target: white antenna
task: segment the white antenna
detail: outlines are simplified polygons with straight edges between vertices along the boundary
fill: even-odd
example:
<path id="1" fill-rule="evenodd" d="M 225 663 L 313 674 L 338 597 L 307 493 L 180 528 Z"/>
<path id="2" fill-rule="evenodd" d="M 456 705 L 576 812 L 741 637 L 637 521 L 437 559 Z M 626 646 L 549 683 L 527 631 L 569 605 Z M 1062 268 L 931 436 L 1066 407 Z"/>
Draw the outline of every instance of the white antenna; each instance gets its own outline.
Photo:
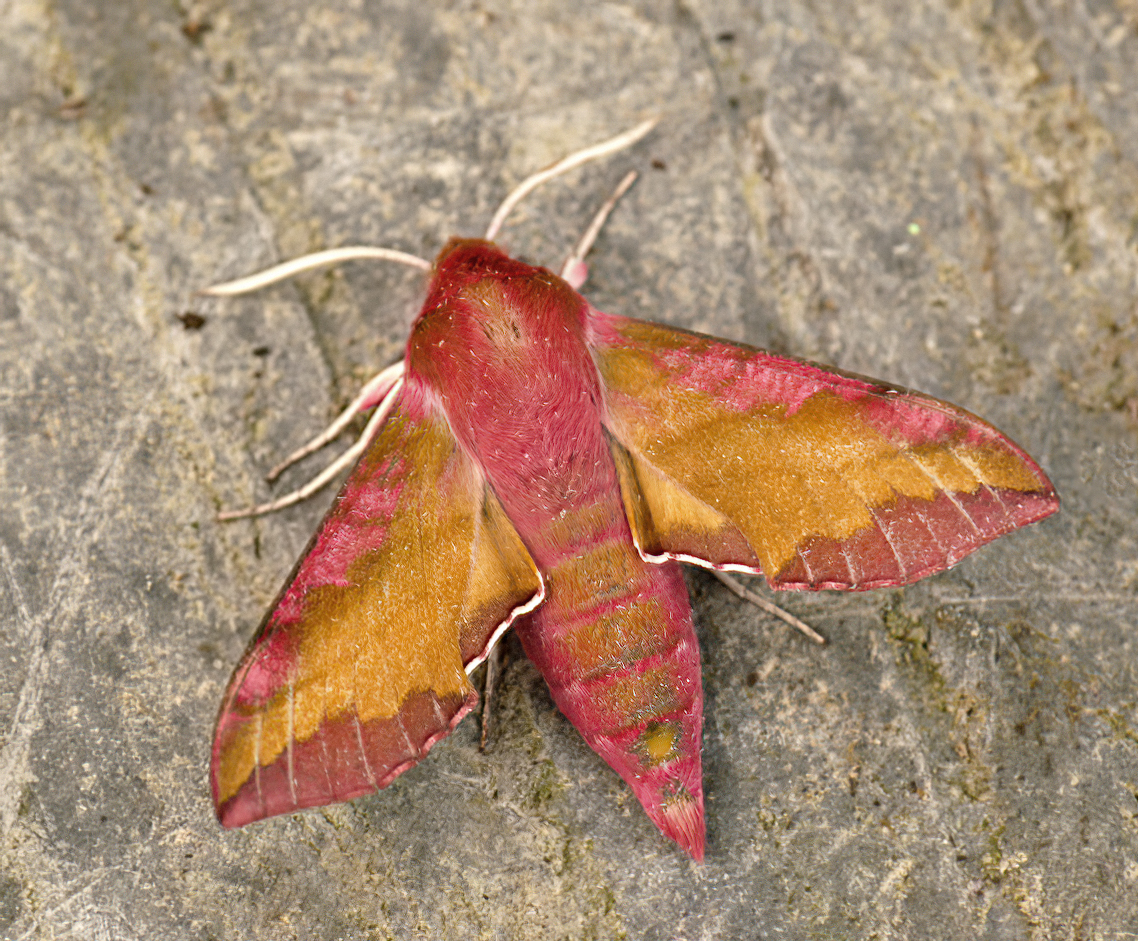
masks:
<path id="1" fill-rule="evenodd" d="M 584 163 L 607 155 L 630 146 L 648 134 L 658 122 L 658 118 L 652 118 L 621 134 L 608 140 L 584 149 L 566 157 L 546 169 L 527 178 L 510 193 L 498 209 L 483 238 L 493 241 L 510 211 L 529 193 L 539 185 Z"/>

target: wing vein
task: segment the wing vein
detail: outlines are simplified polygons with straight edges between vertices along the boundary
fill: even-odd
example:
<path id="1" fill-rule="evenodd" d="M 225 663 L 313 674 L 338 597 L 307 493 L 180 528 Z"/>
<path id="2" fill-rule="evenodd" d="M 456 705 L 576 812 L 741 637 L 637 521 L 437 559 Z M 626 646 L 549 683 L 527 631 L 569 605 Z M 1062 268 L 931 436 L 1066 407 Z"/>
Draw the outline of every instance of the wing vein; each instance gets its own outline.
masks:
<path id="1" fill-rule="evenodd" d="M 361 758 L 368 780 L 373 789 L 379 790 L 379 785 L 373 769 L 370 762 L 363 737 L 363 731 L 357 711 L 353 710 L 352 717 Z"/>
<path id="2" fill-rule="evenodd" d="M 286 745 L 287 767 L 287 779 L 293 804 L 297 806 L 297 793 L 294 762 L 295 732 L 295 677 L 289 679 L 287 703 L 287 728 Z"/>
<path id="3" fill-rule="evenodd" d="M 893 555 L 898 566 L 898 570 L 903 578 L 907 577 L 908 570 L 887 528 L 883 523 L 875 507 L 868 507 L 869 512 L 875 524 L 880 532 Z"/>
<path id="4" fill-rule="evenodd" d="M 795 553 L 802 563 L 804 571 L 806 572 L 808 584 L 815 585 L 816 578 L 814 573 L 808 560 L 801 550 L 801 545 L 795 547 Z"/>
<path id="5" fill-rule="evenodd" d="M 267 814 L 267 807 L 262 787 L 261 774 L 261 751 L 264 717 L 263 712 L 257 712 L 255 718 L 255 730 L 253 738 L 254 744 L 254 778 L 259 805 L 263 816 Z"/>
<path id="6" fill-rule="evenodd" d="M 953 449 L 953 456 L 971 471 L 981 486 L 995 501 L 999 506 L 1004 518 L 1002 526 L 1006 529 L 1010 523 L 1015 523 L 1008 511 L 1006 504 L 992 488 L 984 481 L 984 477 L 980 469 L 975 463 L 964 456 L 959 454 Z M 977 532 L 984 532 L 977 526 Z"/>
<path id="7" fill-rule="evenodd" d="M 936 475 L 926 467 L 906 449 L 903 453 L 908 461 L 922 473 L 940 492 L 944 493 L 947 498 L 967 522 L 977 533 L 980 529 L 962 504 L 956 497 L 954 492 Z M 951 455 L 966 467 L 980 480 L 975 469 L 961 459 L 954 449 L 949 449 Z M 941 545 L 938 539 L 937 544 Z"/>
<path id="8" fill-rule="evenodd" d="M 403 736 L 408 754 L 412 756 L 418 756 L 418 751 L 413 742 L 403 720 L 403 716 L 402 711 L 395 713 L 393 718 L 397 722 L 399 729 Z"/>
<path id="9" fill-rule="evenodd" d="M 334 779 L 332 774 L 328 740 L 326 736 L 321 736 L 321 750 L 323 754 L 322 770 L 325 776 L 328 788 L 328 793 L 334 797 L 337 792 L 337 783 Z M 328 721 L 328 676 L 324 675 L 324 710 L 325 721 Z"/>
<path id="10" fill-rule="evenodd" d="M 860 570 L 855 573 L 854 567 L 849 554 L 846 541 L 842 541 L 838 543 L 838 547 L 847 569 L 848 576 L 847 585 L 853 587 L 860 583 Z"/>

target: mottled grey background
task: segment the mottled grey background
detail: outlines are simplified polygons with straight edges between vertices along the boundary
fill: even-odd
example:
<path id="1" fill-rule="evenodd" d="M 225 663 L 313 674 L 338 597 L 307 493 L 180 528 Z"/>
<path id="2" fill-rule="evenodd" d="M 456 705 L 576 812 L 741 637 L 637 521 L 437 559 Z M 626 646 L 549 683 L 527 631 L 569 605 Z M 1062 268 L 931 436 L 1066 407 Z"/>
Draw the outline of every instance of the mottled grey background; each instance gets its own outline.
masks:
<path id="1" fill-rule="evenodd" d="M 543 0 L 205 0 L 0 0 L 0 937 L 25 939 L 1130 938 L 1138 936 L 1137 501 L 1138 497 L 1138 4 L 1133 0 L 832 0 L 619 0 L 568 4 Z M 525 258 L 555 264 L 626 168 L 644 171 L 594 250 L 588 294 L 599 308 L 719 333 L 923 389 L 988 417 L 1025 446 L 1052 475 L 1065 501 L 1060 516 L 992 545 L 951 572 L 904 591 L 784 598 L 833 641 L 817 650 L 695 572 L 690 581 L 705 659 L 708 861 L 696 866 L 659 835 L 626 789 L 555 712 L 540 680 L 512 645 L 489 752 L 479 753 L 472 719 L 383 794 L 226 833 L 215 824 L 206 789 L 210 728 L 227 676 L 331 496 L 259 521 L 217 525 L 215 511 L 268 494 L 260 474 L 326 422 L 368 375 L 397 356 L 419 300 L 420 276 L 395 266 L 355 264 L 226 303 L 195 298 L 194 289 L 312 249 L 365 241 L 431 256 L 451 234 L 478 234 L 505 192 L 531 170 L 655 114 L 661 126 L 638 148 L 539 190 L 510 221 L 502 240 Z"/>

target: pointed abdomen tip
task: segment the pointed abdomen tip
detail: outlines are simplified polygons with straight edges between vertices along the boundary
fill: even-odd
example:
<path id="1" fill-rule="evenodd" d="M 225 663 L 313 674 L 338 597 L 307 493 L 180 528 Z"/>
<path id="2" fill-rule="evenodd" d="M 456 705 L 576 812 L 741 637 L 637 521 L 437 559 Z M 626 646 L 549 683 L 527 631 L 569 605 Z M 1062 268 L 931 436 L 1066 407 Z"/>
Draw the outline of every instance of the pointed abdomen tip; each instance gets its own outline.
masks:
<path id="1" fill-rule="evenodd" d="M 673 799 L 663 806 L 657 823 L 662 832 L 674 841 L 698 862 L 703 862 L 705 846 L 705 822 L 701 804 L 686 794 L 686 799 Z"/>

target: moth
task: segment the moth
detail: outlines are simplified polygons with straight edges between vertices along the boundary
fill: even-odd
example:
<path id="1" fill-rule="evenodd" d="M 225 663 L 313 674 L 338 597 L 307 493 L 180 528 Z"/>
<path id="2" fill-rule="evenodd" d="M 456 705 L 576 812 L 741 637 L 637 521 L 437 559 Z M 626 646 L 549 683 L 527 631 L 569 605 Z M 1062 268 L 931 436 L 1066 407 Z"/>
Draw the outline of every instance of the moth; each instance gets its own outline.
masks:
<path id="1" fill-rule="evenodd" d="M 549 176 L 634 143 L 652 128 L 647 123 L 532 176 L 505 201 L 483 239 L 451 239 L 432 263 L 386 249 L 340 248 L 213 290 L 218 295 L 250 289 L 306 267 L 346 258 L 381 257 L 429 268 L 430 282 L 402 361 L 375 377 L 340 421 L 292 459 L 325 444 L 357 412 L 376 407 L 362 439 L 338 465 L 359 460 L 237 668 L 219 710 L 211 761 L 212 794 L 220 822 L 227 827 L 372 793 L 422 759 L 478 702 L 469 676 L 510 626 L 545 679 L 559 709 L 631 788 L 657 827 L 698 861 L 704 854 L 705 831 L 701 763 L 702 695 L 699 648 L 679 562 L 762 575 L 775 590 L 863 590 L 907 584 L 956 564 L 979 546 L 1057 511 L 1057 491 L 1035 462 L 1001 432 L 960 408 L 921 394 L 692 332 L 597 311 L 577 291 L 585 279 L 583 257 L 618 193 L 605 206 L 559 276 L 512 258 L 491 241 L 515 202 Z M 251 513 L 286 504 L 330 477 L 327 473 L 302 491 Z"/>

